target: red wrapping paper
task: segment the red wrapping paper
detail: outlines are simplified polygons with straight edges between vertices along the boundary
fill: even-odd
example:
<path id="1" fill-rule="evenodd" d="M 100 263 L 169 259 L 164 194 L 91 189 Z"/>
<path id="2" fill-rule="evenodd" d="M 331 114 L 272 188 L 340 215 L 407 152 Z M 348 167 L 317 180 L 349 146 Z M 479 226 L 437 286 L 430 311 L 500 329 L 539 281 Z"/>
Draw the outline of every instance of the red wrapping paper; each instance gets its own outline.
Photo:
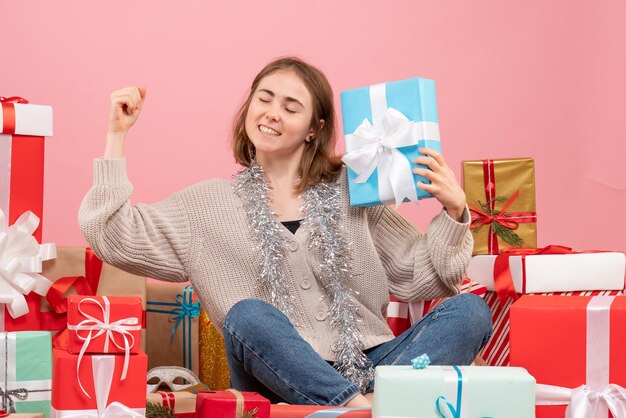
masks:
<path id="1" fill-rule="evenodd" d="M 43 181 L 44 159 L 44 137 L 15 135 L 12 140 L 10 164 L 11 164 L 9 205 L 7 217 L 9 225 L 13 224 L 21 214 L 29 210 L 39 217 L 40 223 L 33 235 L 41 244 L 43 217 Z M 14 319 L 5 310 L 4 314 L 3 331 L 11 332 L 41 329 L 40 310 L 41 296 L 32 292 L 25 296 L 29 309 L 29 313 Z M 0 309 L 6 310 L 3 305 Z"/>
<path id="2" fill-rule="evenodd" d="M 11 155 L 0 159 L 0 208 L 7 217 L 9 226 L 13 224 L 23 213 L 30 210 L 40 219 L 40 223 L 33 235 L 41 244 L 43 217 L 44 138 L 42 135 L 52 135 L 52 109 L 44 106 L 31 106 L 38 108 L 48 108 L 42 113 L 37 111 L 34 119 L 24 118 L 22 113 L 16 111 L 16 106 L 31 107 L 25 99 L 18 97 L 0 97 L 2 117 L 0 132 L 3 136 L 0 145 L 1 152 Z M 9 332 L 41 329 L 40 311 L 40 296 L 32 292 L 25 296 L 30 313 L 14 319 L 10 316 L 4 307 L 0 305 L 0 330 Z"/>
<path id="3" fill-rule="evenodd" d="M 103 296 L 68 295 L 68 340 L 69 344 L 68 351 L 72 353 L 80 353 L 90 333 L 91 337 L 86 349 L 85 353 L 125 353 L 125 343 L 124 338 L 126 338 L 130 347 L 130 353 L 137 353 L 141 351 L 140 340 L 143 311 L 141 298 L 137 297 L 107 296 L 109 303 L 108 309 Z M 91 331 L 83 329 L 75 330 L 71 328 L 83 323 L 88 327 L 92 326 L 96 323 L 89 316 L 99 321 L 104 321 L 104 315 L 102 308 L 109 310 L 109 323 L 126 320 L 127 328 L 137 328 L 132 330 L 125 329 L 121 332 L 111 332 L 109 337 L 106 332 L 96 337 L 99 332 L 97 328 Z M 137 319 L 133 324 L 132 318 Z"/>
<path id="4" fill-rule="evenodd" d="M 305 418 L 314 413 L 319 411 L 337 409 L 346 407 L 328 406 L 296 405 L 277 405 L 271 404 L 270 417 L 273 418 Z M 340 417 L 353 418 L 371 418 L 372 414 L 371 410 L 356 410 L 343 413 Z"/>
<path id="5" fill-rule="evenodd" d="M 70 353 L 63 348 L 53 348 L 52 393 L 52 407 L 57 410 L 89 410 L 97 408 L 94 392 L 93 372 L 91 359 L 93 355 L 89 354 L 84 355 L 78 373 L 83 386 L 92 399 L 86 397 L 80 388 L 77 377 L 77 369 L 78 355 Z M 147 357 L 145 353 L 141 352 L 130 356 L 130 360 L 128 372 L 126 379 L 120 381 L 124 360 L 124 355 L 112 355 L 115 359 L 115 369 L 108 399 L 109 404 L 115 401 L 119 402 L 130 408 L 145 408 L 146 402 L 146 395 Z"/>
<path id="6" fill-rule="evenodd" d="M 491 338 L 479 353 L 479 356 L 485 360 L 488 365 L 493 366 L 506 366 L 510 365 L 510 309 L 514 301 L 512 298 L 508 298 L 504 304 L 501 303 L 496 292 L 487 292 L 485 296 L 485 301 L 489 307 L 492 313 L 492 318 L 493 330 Z M 602 295 L 609 296 L 622 295 L 621 291 L 614 290 L 610 291 L 590 291 L 568 292 L 557 292 L 541 294 L 541 295 L 560 296 L 595 296 Z"/>
<path id="7" fill-rule="evenodd" d="M 237 405 L 235 395 L 229 391 L 203 391 L 198 394 L 196 402 L 196 418 L 211 418 L 215 417 L 226 418 L 234 418 Z M 258 411 L 253 418 L 270 418 L 270 401 L 255 392 L 239 392 L 243 395 L 244 403 L 244 413 L 252 410 L 258 407 Z"/>
<path id="8" fill-rule="evenodd" d="M 537 383 L 572 388 L 576 388 L 587 383 L 587 306 L 592 297 L 575 296 L 565 297 L 533 296 L 524 296 L 513 304 L 510 311 L 511 323 L 510 341 L 511 345 L 511 365 L 525 368 L 536 378 Z M 626 387 L 626 358 L 623 348 L 626 344 L 626 296 L 616 296 L 610 307 L 610 321 L 609 364 L 604 365 L 608 370 L 610 383 Z M 537 418 L 565 417 L 565 406 L 537 406 Z M 599 353 L 589 353 L 595 357 Z"/>

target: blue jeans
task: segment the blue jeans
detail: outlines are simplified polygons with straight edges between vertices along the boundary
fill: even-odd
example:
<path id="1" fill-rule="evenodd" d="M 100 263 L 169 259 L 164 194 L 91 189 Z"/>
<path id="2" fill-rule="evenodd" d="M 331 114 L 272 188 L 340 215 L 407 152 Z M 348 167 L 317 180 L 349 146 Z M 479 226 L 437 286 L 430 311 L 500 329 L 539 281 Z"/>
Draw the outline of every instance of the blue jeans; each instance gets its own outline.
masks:
<path id="1" fill-rule="evenodd" d="M 273 402 L 286 402 L 291 404 L 344 405 L 359 393 L 359 388 L 339 374 L 330 363 L 326 361 L 300 336 L 287 317 L 280 311 L 262 300 L 247 299 L 236 303 L 227 314 L 224 324 L 224 337 L 232 387 L 241 391 L 256 391 Z M 431 364 L 446 365 L 468 365 L 491 336 L 491 312 L 483 300 L 474 294 L 461 294 L 447 300 L 439 305 L 409 329 L 394 339 L 364 351 L 374 365 L 411 365 L 410 360 L 425 353 L 431 358 Z"/>

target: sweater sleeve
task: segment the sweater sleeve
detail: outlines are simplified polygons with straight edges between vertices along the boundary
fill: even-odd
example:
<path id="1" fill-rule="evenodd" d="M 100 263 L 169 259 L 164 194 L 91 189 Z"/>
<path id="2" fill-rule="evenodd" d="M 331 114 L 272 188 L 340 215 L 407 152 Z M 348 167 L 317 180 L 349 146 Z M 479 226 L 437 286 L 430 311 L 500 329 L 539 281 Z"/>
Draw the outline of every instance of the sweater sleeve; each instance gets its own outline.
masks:
<path id="1" fill-rule="evenodd" d="M 135 274 L 171 281 L 186 281 L 185 267 L 190 243 L 190 228 L 183 202 L 178 194 L 174 194 L 162 201 L 155 204 L 131 204 L 130 199 L 133 187 L 126 175 L 125 159 L 110 160 L 96 159 L 94 163 L 94 182 L 80 206 L 78 218 L 80 228 L 88 243 L 99 257 L 110 264 Z"/>
<path id="2" fill-rule="evenodd" d="M 473 247 L 473 237 L 469 230 L 470 218 L 467 206 L 464 212 L 462 222 L 454 221 L 444 210 L 431 220 L 427 234 L 423 234 L 408 221 L 388 206 L 384 206 L 374 228 L 374 243 L 388 276 L 390 287 L 390 293 L 402 301 L 423 300 L 453 295 L 459 292 L 459 285 L 466 273 Z"/>

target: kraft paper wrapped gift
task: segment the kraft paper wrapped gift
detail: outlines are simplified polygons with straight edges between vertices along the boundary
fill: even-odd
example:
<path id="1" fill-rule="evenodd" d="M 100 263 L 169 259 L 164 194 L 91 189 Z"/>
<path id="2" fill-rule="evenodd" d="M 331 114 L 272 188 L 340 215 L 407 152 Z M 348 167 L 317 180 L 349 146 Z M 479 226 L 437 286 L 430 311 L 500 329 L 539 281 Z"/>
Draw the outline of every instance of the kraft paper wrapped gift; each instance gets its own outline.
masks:
<path id="1" fill-rule="evenodd" d="M 255 411 L 254 418 L 270 418 L 270 401 L 255 392 L 241 392 L 231 389 L 224 391 L 207 391 L 198 393 L 196 401 L 196 418 L 211 418 L 215 417 L 230 418 L 237 418 L 241 416 L 238 412 L 245 414 Z"/>
<path id="2" fill-rule="evenodd" d="M 214 390 L 224 390 L 230 387 L 230 379 L 223 336 L 218 331 L 204 310 L 201 310 L 199 322 L 199 331 L 200 339 L 199 344 L 200 380 Z"/>
<path id="3" fill-rule="evenodd" d="M 342 113 L 346 150 L 343 160 L 348 167 L 349 191 L 351 206 L 371 206 L 393 202 L 398 206 L 404 201 L 416 202 L 433 195 L 418 188 L 415 184 L 420 180 L 429 184 L 429 179 L 415 175 L 411 170 L 416 167 L 412 160 L 421 155 L 418 148 L 427 147 L 441 153 L 441 148 L 434 80 L 420 78 L 376 84 L 366 87 L 341 92 Z"/>
<path id="4" fill-rule="evenodd" d="M 189 369 L 198 375 L 199 369 L 199 337 L 198 333 L 199 329 L 200 304 L 189 283 L 172 283 L 148 279 L 147 286 L 146 343 L 150 369 L 160 366 L 179 366 Z"/>
<path id="5" fill-rule="evenodd" d="M 128 368 L 124 374 L 125 355 L 117 355 L 85 354 L 82 358 L 78 355 L 69 353 L 65 347 L 52 349 L 53 364 L 52 407 L 52 418 L 101 418 L 106 412 L 112 416 L 137 417 L 145 417 L 146 395 L 147 356 L 142 352 L 129 356 Z"/>
<path id="6" fill-rule="evenodd" d="M 43 413 L 46 418 L 50 418 L 51 380 L 52 376 L 51 337 L 49 332 L 41 331 L 24 331 L 20 332 L 0 332 L 0 390 L 9 392 L 5 397 L 0 396 L 0 408 L 10 412 L 27 413 Z"/>
<path id="7" fill-rule="evenodd" d="M 497 254 L 504 248 L 520 247 L 533 248 L 537 246 L 537 222 L 534 160 L 530 158 L 519 158 L 515 159 L 493 159 L 470 161 L 463 161 L 463 186 L 472 216 L 471 228 L 474 238 L 474 255 L 483 254 Z"/>
<path id="8" fill-rule="evenodd" d="M 375 368 L 375 387 L 372 414 L 373 418 L 407 418 L 411 417 L 428 418 L 452 417 L 465 418 L 494 417 L 519 418 L 534 418 L 535 400 L 535 380 L 524 368 L 504 367 L 441 366 L 429 366 L 424 369 L 415 369 L 411 366 L 380 366 Z"/>
<path id="9" fill-rule="evenodd" d="M 616 252 L 575 253 L 514 255 L 508 257 L 508 266 L 516 293 L 532 293 L 563 292 L 587 290 L 620 290 L 624 289 L 625 257 L 624 253 Z M 473 280 L 486 286 L 489 291 L 495 291 L 494 278 L 494 267 L 499 256 L 493 255 L 478 255 L 471 258 L 467 274 Z"/>
<path id="10" fill-rule="evenodd" d="M 626 391 L 620 396 L 615 385 L 626 387 L 626 357 L 623 352 L 626 341 L 626 296 L 601 296 L 589 297 L 579 296 L 563 297 L 530 295 L 521 297 L 511 308 L 511 364 L 526 368 L 537 380 L 537 418 L 553 418 L 565 416 L 565 405 L 569 404 L 574 417 L 608 418 L 606 399 L 626 410 Z M 587 402 L 598 407 L 595 413 L 588 407 Z M 621 413 L 613 418 L 622 417 Z"/>
<path id="11" fill-rule="evenodd" d="M 142 300 L 138 297 L 68 295 L 68 319 L 69 341 L 68 351 L 75 354 L 82 353 L 120 354 L 140 353 L 140 336 L 143 313 Z"/>
<path id="12" fill-rule="evenodd" d="M 170 392 L 159 391 L 155 393 L 151 393 L 147 395 L 147 402 L 158 405 L 162 405 L 172 410 L 176 418 L 194 418 L 195 416 L 196 394 L 184 391 Z"/>
<path id="13" fill-rule="evenodd" d="M 66 295 L 71 294 L 80 294 L 86 296 L 137 296 L 141 298 L 144 311 L 146 298 L 146 277 L 137 276 L 121 270 L 101 261 L 89 248 L 81 247 L 57 247 L 57 259 L 43 263 L 43 275 L 54 282 L 47 295 L 47 300 L 42 300 L 42 328 L 53 331 L 65 329 L 67 322 L 67 311 L 68 307 Z M 140 345 L 143 351 L 145 345 L 145 330 L 141 331 Z M 141 324 L 145 326 L 143 319 Z"/>
<path id="14" fill-rule="evenodd" d="M 28 104 L 28 101 L 19 97 L 0 98 L 0 210 L 7 220 L 0 220 L 0 225 L 6 224 L 13 225 L 26 212 L 32 212 L 37 219 L 41 220 L 43 213 L 44 143 L 46 136 L 52 136 L 52 108 L 47 106 Z M 0 275 L 0 331 L 20 331 L 41 329 L 40 320 L 40 299 L 47 289 L 39 283 L 34 290 L 30 291 L 30 285 L 15 286 L 15 282 L 7 280 Z M 37 223 L 30 234 L 40 243 L 42 235 L 42 223 Z M 2 304 L 9 304 L 13 312 L 9 312 Z"/>

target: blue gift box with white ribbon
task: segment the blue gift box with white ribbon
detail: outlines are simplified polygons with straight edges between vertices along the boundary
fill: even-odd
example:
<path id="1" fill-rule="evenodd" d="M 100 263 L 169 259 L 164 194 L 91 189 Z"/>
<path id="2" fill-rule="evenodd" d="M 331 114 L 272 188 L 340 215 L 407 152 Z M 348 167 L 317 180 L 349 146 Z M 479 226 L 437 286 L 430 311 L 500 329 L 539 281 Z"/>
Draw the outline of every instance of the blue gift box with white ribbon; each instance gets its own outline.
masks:
<path id="1" fill-rule="evenodd" d="M 419 78 L 413 78 L 405 80 L 384 83 L 342 92 L 341 97 L 343 125 L 346 148 L 346 154 L 343 159 L 348 168 L 349 189 L 351 206 L 371 206 L 388 203 L 416 202 L 421 199 L 432 197 L 431 194 L 420 189 L 416 185 L 419 180 L 429 184 L 429 179 L 413 174 L 412 169 L 418 166 L 413 163 L 413 159 L 421 155 L 418 150 L 424 146 L 441 152 L 441 148 L 434 80 Z"/>

